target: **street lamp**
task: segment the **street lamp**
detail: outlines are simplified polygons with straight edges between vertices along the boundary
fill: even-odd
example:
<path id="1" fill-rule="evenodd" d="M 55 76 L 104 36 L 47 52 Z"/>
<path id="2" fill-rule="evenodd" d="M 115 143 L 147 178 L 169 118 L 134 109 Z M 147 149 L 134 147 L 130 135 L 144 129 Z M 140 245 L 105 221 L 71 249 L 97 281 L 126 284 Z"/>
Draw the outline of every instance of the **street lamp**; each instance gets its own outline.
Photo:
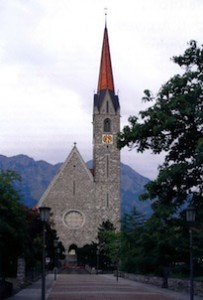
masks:
<path id="1" fill-rule="evenodd" d="M 120 242 L 118 239 L 115 241 L 116 253 L 117 251 L 116 256 L 116 269 L 117 267 L 116 275 L 117 273 L 116 278 L 118 282 L 118 277 L 119 273 L 118 275 L 119 271 L 119 258 L 120 246 Z"/>
<path id="2" fill-rule="evenodd" d="M 100 248 L 98 244 L 96 252 L 97 258 L 97 275 L 99 272 L 98 273 L 99 268 L 99 260 Z"/>
<path id="3" fill-rule="evenodd" d="M 192 225 L 193 225 L 195 221 L 196 213 L 195 208 L 191 207 L 189 207 L 186 211 L 186 219 L 189 224 L 189 228 L 190 242 L 190 300 L 193 300 L 194 298 L 194 286 L 193 269 L 193 242 Z"/>
<path id="4" fill-rule="evenodd" d="M 50 210 L 52 210 L 48 207 L 39 207 L 40 214 L 40 218 L 43 223 L 43 241 L 42 248 L 43 246 L 42 255 L 42 284 L 41 299 L 44 300 L 45 300 L 45 232 L 46 232 L 45 228 L 46 222 L 50 221 L 49 220 Z"/>
<path id="5" fill-rule="evenodd" d="M 56 280 L 57 274 L 57 253 L 58 241 L 56 238 L 54 241 L 54 280 Z"/>

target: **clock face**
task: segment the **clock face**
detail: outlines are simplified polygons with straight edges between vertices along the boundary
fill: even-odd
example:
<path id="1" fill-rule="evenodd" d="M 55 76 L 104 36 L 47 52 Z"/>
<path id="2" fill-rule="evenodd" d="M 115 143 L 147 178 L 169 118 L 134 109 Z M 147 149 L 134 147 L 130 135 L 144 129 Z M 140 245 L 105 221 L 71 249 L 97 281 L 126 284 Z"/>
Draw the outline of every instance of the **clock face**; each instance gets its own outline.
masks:
<path id="1" fill-rule="evenodd" d="M 110 134 L 103 134 L 102 137 L 102 143 L 108 144 L 112 144 L 113 142 L 113 136 Z"/>

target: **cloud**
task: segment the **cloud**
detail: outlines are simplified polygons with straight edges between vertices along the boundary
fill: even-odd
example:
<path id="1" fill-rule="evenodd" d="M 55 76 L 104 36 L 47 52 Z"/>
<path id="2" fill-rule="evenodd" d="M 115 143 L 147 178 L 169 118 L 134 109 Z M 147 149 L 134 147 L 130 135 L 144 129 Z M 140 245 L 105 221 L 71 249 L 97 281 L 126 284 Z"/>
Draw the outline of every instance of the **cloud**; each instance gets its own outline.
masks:
<path id="1" fill-rule="evenodd" d="M 0 5 L 0 107 L 1 114 L 0 123 L 1 132 L 0 139 L 0 153 L 8 156 L 21 153 L 29 155 L 37 159 L 42 159 L 52 162 L 64 161 L 74 142 L 78 142 L 78 147 L 85 160 L 92 158 L 92 117 L 93 95 L 97 85 L 104 25 L 104 9 L 108 3 L 108 15 L 107 19 L 115 85 L 118 91 L 121 105 L 122 126 L 126 125 L 129 115 L 135 115 L 147 106 L 141 100 L 144 88 L 150 89 L 155 95 L 163 83 L 175 74 L 182 71 L 169 59 L 174 55 L 183 53 L 189 40 L 195 39 L 202 43 L 202 35 L 203 27 L 202 18 L 203 2 L 199 0 L 173 0 L 167 1 L 159 0 L 127 1 L 111 0 L 107 1 L 99 0 L 62 0 L 58 1 L 46 0 L 17 0 L 13 1 L 1 0 Z M 153 158 L 147 153 L 141 156 L 132 151 L 123 150 L 122 159 L 143 174 L 152 178 L 157 172 L 157 165 L 162 161 L 162 157 Z"/>

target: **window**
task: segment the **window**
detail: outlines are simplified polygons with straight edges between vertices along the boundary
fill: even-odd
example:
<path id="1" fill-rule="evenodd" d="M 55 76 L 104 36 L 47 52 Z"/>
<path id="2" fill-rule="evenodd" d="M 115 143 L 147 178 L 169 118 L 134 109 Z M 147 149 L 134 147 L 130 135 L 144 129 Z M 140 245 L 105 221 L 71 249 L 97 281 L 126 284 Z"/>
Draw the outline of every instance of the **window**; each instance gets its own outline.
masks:
<path id="1" fill-rule="evenodd" d="M 110 132 L 111 130 L 111 120 L 108 118 L 107 117 L 104 121 L 104 132 Z"/>
<path id="2" fill-rule="evenodd" d="M 106 175 L 108 179 L 109 176 L 109 157 L 107 154 L 106 159 Z"/>
<path id="3" fill-rule="evenodd" d="M 83 226 L 84 224 L 84 217 L 82 213 L 80 211 L 76 210 L 71 210 L 67 212 L 66 212 L 64 216 L 64 221 L 66 226 L 72 229 L 77 229 Z"/>
<path id="4" fill-rule="evenodd" d="M 109 113 L 109 104 L 107 100 L 106 105 L 106 113 Z"/>

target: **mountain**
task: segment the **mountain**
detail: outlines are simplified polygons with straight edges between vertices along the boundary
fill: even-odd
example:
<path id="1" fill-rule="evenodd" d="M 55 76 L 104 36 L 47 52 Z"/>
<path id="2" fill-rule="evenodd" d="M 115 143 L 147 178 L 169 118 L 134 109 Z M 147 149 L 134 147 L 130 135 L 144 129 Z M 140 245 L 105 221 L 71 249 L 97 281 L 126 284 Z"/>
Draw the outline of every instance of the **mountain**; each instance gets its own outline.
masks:
<path id="1" fill-rule="evenodd" d="M 151 207 L 150 202 L 149 200 L 144 201 L 140 201 L 139 199 L 139 195 L 145 192 L 144 186 L 149 182 L 148 178 L 144 177 L 135 171 L 130 167 L 129 166 L 122 163 L 121 164 L 121 210 L 122 214 L 131 212 L 133 206 L 135 206 L 139 212 L 143 213 L 145 215 L 150 215 L 152 211 Z"/>
<path id="2" fill-rule="evenodd" d="M 12 157 L 7 157 L 0 154 L 0 169 L 7 170 L 11 170 L 15 171 L 20 174 L 22 179 L 21 182 L 16 184 L 16 187 L 19 191 L 23 199 L 23 203 L 29 207 L 35 206 L 53 178 L 59 170 L 61 163 L 53 165 L 48 163 L 44 161 L 37 161 L 25 155 L 19 155 Z M 121 163 L 121 208 L 122 216 L 124 213 L 128 213 L 132 210 L 133 206 L 136 206 L 137 210 L 147 215 L 151 214 L 151 207 L 149 201 L 140 201 L 138 198 L 139 195 L 144 192 L 144 185 L 150 180 L 136 172 L 132 168 L 127 165 Z M 87 164 L 88 167 L 91 167 L 92 163 L 90 160 Z"/>
<path id="3" fill-rule="evenodd" d="M 11 170 L 15 171 L 21 175 L 21 182 L 16 184 L 16 186 L 23 198 L 23 203 L 29 207 L 35 206 L 38 201 L 59 169 L 61 164 L 52 165 L 44 161 L 37 161 L 25 155 L 19 155 L 12 157 L 7 157 L 0 154 L 0 169 L 7 170 Z"/>

